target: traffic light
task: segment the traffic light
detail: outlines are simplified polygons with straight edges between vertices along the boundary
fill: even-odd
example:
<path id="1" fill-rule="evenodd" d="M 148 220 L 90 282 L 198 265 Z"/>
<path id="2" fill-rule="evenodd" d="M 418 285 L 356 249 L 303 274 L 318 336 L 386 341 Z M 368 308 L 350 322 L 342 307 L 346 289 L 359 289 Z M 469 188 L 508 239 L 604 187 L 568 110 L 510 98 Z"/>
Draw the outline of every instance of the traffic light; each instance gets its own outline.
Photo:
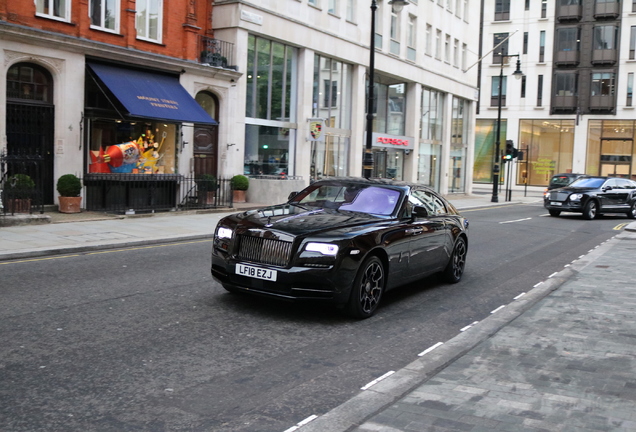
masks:
<path id="1" fill-rule="evenodd" d="M 512 140 L 506 140 L 506 144 L 505 153 L 503 157 L 504 162 L 505 161 L 509 161 L 517 157 L 519 153 L 519 152 L 514 146 L 514 144 Z"/>

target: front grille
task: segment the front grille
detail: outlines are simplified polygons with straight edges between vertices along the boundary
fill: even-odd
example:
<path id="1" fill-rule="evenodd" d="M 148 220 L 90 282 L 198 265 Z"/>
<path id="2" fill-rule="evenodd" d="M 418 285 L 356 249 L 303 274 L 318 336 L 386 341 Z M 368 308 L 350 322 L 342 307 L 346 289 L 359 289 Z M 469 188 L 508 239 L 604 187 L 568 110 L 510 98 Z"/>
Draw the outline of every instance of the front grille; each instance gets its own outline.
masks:
<path id="1" fill-rule="evenodd" d="M 549 199 L 552 201 L 559 201 L 563 202 L 566 201 L 570 194 L 570 192 L 550 192 Z"/>
<path id="2" fill-rule="evenodd" d="M 291 255 L 292 243 L 290 242 L 272 239 L 268 239 L 260 237 L 254 237 L 243 235 L 239 235 L 239 249 L 237 257 L 238 259 L 252 262 L 265 264 L 284 267 L 288 264 Z"/>

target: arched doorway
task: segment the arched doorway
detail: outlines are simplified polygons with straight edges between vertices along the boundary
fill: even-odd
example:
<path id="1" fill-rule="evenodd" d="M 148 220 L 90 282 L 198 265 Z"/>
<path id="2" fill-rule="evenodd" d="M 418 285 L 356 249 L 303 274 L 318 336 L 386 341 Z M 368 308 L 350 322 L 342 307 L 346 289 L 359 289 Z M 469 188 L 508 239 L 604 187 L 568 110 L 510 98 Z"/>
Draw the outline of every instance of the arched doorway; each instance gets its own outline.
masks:
<path id="1" fill-rule="evenodd" d="M 203 174 L 209 174 L 217 176 L 218 146 L 218 126 L 202 125 L 195 125 L 194 132 L 193 143 L 194 171 L 195 177 L 199 177 Z M 204 110 L 214 119 L 218 121 L 218 116 L 219 108 L 218 99 L 211 92 L 203 91 L 197 94 L 195 99 Z"/>
<path id="2" fill-rule="evenodd" d="M 6 84 L 7 92 L 6 117 L 7 153 L 15 163 L 8 170 L 18 169 L 32 177 L 42 194 L 43 204 L 54 204 L 53 157 L 54 123 L 53 82 L 51 74 L 41 66 L 29 63 L 18 63 L 8 68 Z"/>

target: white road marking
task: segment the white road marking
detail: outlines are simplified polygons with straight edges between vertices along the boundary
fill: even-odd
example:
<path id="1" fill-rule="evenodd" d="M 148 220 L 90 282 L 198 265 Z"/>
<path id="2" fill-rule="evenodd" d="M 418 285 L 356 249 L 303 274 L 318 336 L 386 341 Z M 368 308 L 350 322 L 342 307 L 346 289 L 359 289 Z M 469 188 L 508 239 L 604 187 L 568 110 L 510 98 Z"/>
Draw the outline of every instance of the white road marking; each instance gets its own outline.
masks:
<path id="1" fill-rule="evenodd" d="M 434 345 L 428 348 L 419 354 L 418 355 L 419 357 L 423 356 L 428 353 L 432 351 L 443 344 L 443 342 L 439 342 Z"/>
<path id="2" fill-rule="evenodd" d="M 472 323 L 467 326 L 463 327 L 465 328 L 460 329 L 461 332 L 463 332 L 467 330 L 478 323 L 480 321 L 476 321 Z"/>
<path id="3" fill-rule="evenodd" d="M 499 222 L 499 224 L 503 224 L 519 222 L 529 220 L 533 218 L 523 218 L 525 219 L 521 219 L 508 221 Z"/>
<path id="4" fill-rule="evenodd" d="M 493 314 L 497 312 L 505 307 L 505 305 L 503 305 L 499 307 L 492 311 L 491 310 L 491 314 Z"/>
<path id="5" fill-rule="evenodd" d="M 520 298 L 526 294 L 527 293 L 523 292 L 518 295 L 519 296 L 514 297 L 514 300 L 516 300 Z"/>
<path id="6" fill-rule="evenodd" d="M 365 390 L 371 387 L 394 373 L 396 372 L 394 371 L 390 371 L 378 378 L 365 385 L 365 386 L 361 388 L 361 390 Z"/>

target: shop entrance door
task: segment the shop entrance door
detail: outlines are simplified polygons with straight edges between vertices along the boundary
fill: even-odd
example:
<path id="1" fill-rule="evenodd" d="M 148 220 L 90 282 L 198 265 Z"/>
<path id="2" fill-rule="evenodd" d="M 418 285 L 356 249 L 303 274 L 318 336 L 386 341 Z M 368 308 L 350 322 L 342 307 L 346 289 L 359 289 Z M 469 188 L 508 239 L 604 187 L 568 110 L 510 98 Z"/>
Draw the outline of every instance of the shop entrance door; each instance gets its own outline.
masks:
<path id="1" fill-rule="evenodd" d="M 217 154 L 218 132 L 218 126 L 208 126 L 204 127 L 196 127 L 194 131 L 193 158 L 194 156 L 194 172 L 196 178 L 204 174 L 208 174 L 217 176 Z"/>
<path id="2" fill-rule="evenodd" d="M 374 165 L 373 166 L 373 178 L 387 178 L 387 151 L 377 151 L 377 150 L 373 152 Z"/>
<path id="3" fill-rule="evenodd" d="M 600 173 L 603 176 L 610 176 L 630 178 L 633 149 L 633 140 L 601 140 Z"/>

